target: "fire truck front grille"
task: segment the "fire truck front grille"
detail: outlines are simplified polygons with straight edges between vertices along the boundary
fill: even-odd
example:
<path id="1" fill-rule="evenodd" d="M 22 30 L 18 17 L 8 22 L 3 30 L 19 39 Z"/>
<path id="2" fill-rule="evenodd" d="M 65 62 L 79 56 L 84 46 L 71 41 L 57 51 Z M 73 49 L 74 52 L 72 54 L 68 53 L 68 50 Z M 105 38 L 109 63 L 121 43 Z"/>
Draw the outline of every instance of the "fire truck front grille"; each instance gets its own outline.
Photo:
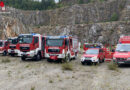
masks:
<path id="1" fill-rule="evenodd" d="M 9 46 L 10 49 L 15 49 L 17 47 L 15 46 Z"/>
<path id="2" fill-rule="evenodd" d="M 21 52 L 22 51 L 26 51 L 30 50 L 30 47 L 20 47 Z"/>
<path id="3" fill-rule="evenodd" d="M 117 61 L 126 61 L 128 59 L 124 58 L 117 58 Z"/>
<path id="4" fill-rule="evenodd" d="M 48 52 L 51 53 L 59 53 L 60 51 L 60 49 L 48 49 Z"/>

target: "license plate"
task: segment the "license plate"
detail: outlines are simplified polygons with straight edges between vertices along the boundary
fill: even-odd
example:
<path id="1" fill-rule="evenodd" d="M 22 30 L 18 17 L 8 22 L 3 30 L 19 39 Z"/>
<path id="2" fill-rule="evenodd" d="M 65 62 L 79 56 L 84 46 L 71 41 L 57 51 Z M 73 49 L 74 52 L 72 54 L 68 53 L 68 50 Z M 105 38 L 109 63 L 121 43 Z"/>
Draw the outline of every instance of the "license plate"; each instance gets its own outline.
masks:
<path id="1" fill-rule="evenodd" d="M 11 53 L 14 53 L 14 50 L 11 50 Z"/>
<path id="2" fill-rule="evenodd" d="M 24 55 L 26 55 L 25 51 L 23 54 Z"/>
<path id="3" fill-rule="evenodd" d="M 117 62 L 121 64 L 125 62 Z"/>

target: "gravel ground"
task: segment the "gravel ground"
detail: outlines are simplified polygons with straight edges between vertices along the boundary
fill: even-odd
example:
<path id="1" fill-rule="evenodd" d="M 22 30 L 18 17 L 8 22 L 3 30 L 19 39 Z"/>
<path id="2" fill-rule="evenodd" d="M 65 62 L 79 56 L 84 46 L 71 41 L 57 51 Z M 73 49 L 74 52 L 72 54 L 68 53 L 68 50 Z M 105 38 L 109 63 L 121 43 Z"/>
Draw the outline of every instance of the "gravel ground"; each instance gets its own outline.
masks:
<path id="1" fill-rule="evenodd" d="M 60 63 L 51 63 L 47 62 L 44 58 L 42 61 L 20 61 L 22 60 L 18 57 L 10 57 L 6 56 L 6 57 L 1 56 L 0 59 L 0 90 L 130 90 L 130 66 L 125 66 L 118 68 L 118 71 L 114 70 L 109 70 L 107 66 L 108 66 L 107 63 L 103 63 L 97 66 L 90 65 L 82 66 L 80 63 L 80 59 L 74 60 L 69 63 L 73 66 L 73 70 L 69 71 L 70 70 L 63 70 L 62 68 L 62 64 Z"/>

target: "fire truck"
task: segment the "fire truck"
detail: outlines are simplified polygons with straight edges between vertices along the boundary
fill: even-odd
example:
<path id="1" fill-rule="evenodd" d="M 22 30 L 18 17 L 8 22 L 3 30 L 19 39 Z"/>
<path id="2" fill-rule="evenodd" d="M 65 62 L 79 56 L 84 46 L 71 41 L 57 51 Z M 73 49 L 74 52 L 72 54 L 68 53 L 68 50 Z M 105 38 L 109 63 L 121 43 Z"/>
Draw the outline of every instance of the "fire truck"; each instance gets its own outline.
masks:
<path id="1" fill-rule="evenodd" d="M 0 54 L 3 54 L 1 55 L 6 56 L 8 52 L 8 44 L 7 40 L 0 40 Z"/>
<path id="2" fill-rule="evenodd" d="M 83 65 L 87 63 L 94 63 L 95 64 L 106 61 L 111 61 L 113 57 L 113 52 L 109 51 L 111 50 L 107 48 L 109 47 L 105 47 L 100 43 L 85 43 L 83 48 L 84 50 L 83 54 L 81 58 L 81 62 Z"/>
<path id="3" fill-rule="evenodd" d="M 75 59 L 76 58 L 79 51 L 79 43 L 77 37 L 69 36 L 46 36 L 45 49 L 45 59 L 46 57 L 48 62 L 55 61 L 59 61 L 68 62 L 72 59 Z"/>
<path id="4" fill-rule="evenodd" d="M 103 48 L 87 48 L 89 49 L 85 51 L 81 58 L 81 61 L 82 65 L 89 64 L 95 64 L 96 66 L 96 64 L 104 62 L 105 56 L 105 52 L 104 54 Z"/>
<path id="5" fill-rule="evenodd" d="M 23 61 L 28 59 L 41 60 L 42 58 L 43 56 L 44 58 L 44 37 L 42 35 L 33 33 L 34 34 L 20 34 L 18 38 L 19 38 L 19 42 L 20 48 L 21 58 Z"/>
<path id="6" fill-rule="evenodd" d="M 119 40 L 119 44 L 117 44 L 115 52 L 113 56 L 113 60 L 118 64 L 119 67 L 121 64 L 130 64 L 130 36 L 121 36 Z"/>
<path id="7" fill-rule="evenodd" d="M 109 62 L 113 61 L 113 54 L 114 54 L 113 50 L 111 50 L 106 47 L 107 48 L 103 48 L 105 55 L 105 62 Z"/>
<path id="8" fill-rule="evenodd" d="M 19 48 L 18 37 L 10 37 L 12 38 L 8 38 L 9 45 L 8 54 L 12 56 L 21 56 L 19 55 L 20 51 Z"/>

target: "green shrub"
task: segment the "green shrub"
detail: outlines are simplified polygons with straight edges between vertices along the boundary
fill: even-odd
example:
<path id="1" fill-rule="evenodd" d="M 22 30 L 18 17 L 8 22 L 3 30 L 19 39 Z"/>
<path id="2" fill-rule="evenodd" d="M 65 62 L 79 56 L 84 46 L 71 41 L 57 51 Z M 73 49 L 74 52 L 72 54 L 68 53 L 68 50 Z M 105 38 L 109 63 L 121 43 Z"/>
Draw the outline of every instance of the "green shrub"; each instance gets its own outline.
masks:
<path id="1" fill-rule="evenodd" d="M 35 87 L 31 87 L 31 90 L 35 90 Z"/>
<path id="2" fill-rule="evenodd" d="M 110 19 L 110 21 L 117 21 L 119 17 L 117 13 L 113 13 Z"/>
<path id="3" fill-rule="evenodd" d="M 78 4 L 84 4 L 84 1 L 82 0 L 78 0 Z"/>
<path id="4" fill-rule="evenodd" d="M 106 0 L 100 0 L 100 2 L 104 2 Z"/>
<path id="5" fill-rule="evenodd" d="M 53 83 L 53 80 L 49 80 L 49 83 Z"/>
<path id="6" fill-rule="evenodd" d="M 5 58 L 4 60 L 3 58 L 1 62 L 4 63 L 9 63 L 11 60 L 9 58 Z"/>
<path id="7" fill-rule="evenodd" d="M 62 65 L 62 69 L 65 70 L 71 70 L 69 71 L 73 70 L 73 65 L 70 63 L 65 63 L 63 64 Z"/>
<path id="8" fill-rule="evenodd" d="M 111 61 L 108 65 L 108 69 L 111 70 L 118 70 L 118 65 L 116 63 L 112 62 Z"/>

